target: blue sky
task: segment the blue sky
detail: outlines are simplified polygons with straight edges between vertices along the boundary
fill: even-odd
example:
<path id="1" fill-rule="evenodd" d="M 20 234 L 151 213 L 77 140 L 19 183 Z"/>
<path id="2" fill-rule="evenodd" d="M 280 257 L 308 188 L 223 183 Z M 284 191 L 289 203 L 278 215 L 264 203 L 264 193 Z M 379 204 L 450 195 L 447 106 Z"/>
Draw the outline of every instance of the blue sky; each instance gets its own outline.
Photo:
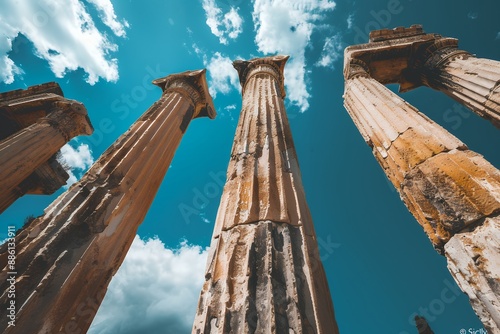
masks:
<path id="1" fill-rule="evenodd" d="M 380 28 L 422 24 L 425 31 L 458 38 L 461 47 L 481 57 L 500 60 L 500 3 L 495 1 L 365 0 L 348 1 L 308 0 L 223 0 L 151 1 L 71 0 L 27 0 L 22 2 L 7 0 L 0 2 L 0 91 L 22 88 L 48 81 L 58 81 L 66 97 L 84 102 L 96 131 L 91 137 L 78 137 L 63 149 L 63 157 L 72 168 L 73 182 L 162 94 L 151 82 L 155 78 L 182 71 L 207 68 L 210 88 L 218 114 L 216 120 L 196 119 L 190 124 L 152 206 L 122 267 L 111 283 L 107 296 L 95 319 L 91 333 L 189 333 L 204 272 L 206 255 L 220 198 L 241 103 L 238 79 L 230 61 L 280 53 L 292 56 L 286 67 L 287 110 L 300 163 L 305 191 L 315 224 L 321 254 L 330 287 L 341 333 L 409 334 L 418 333 L 410 320 L 416 312 L 427 317 L 432 328 L 438 334 L 459 333 L 461 329 L 482 328 L 465 295 L 459 292 L 446 267 L 446 259 L 436 253 L 420 227 L 401 201 L 343 107 L 342 51 L 346 46 L 367 41 L 367 31 Z M 403 95 L 405 99 L 454 134 L 496 166 L 500 167 L 498 147 L 500 132 L 491 125 L 439 92 L 422 87 Z M 24 196 L 0 216 L 0 239 L 6 237 L 8 225 L 22 226 L 25 217 L 32 214 L 36 216 L 61 193 L 63 189 L 51 196 Z"/>

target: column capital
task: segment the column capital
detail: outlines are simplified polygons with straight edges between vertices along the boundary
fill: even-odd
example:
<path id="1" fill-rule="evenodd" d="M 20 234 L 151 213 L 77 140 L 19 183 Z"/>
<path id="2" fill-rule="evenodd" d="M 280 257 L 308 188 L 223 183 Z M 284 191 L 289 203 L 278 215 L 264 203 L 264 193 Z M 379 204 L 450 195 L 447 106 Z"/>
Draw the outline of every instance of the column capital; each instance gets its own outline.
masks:
<path id="1" fill-rule="evenodd" d="M 255 58 L 247 61 L 245 60 L 235 60 L 233 63 L 234 68 L 237 70 L 242 88 L 244 90 L 246 84 L 250 78 L 259 73 L 266 73 L 274 77 L 279 84 L 282 98 L 285 98 L 286 94 L 284 86 L 284 68 L 289 56 L 287 55 L 277 55 L 272 57 Z"/>
<path id="2" fill-rule="evenodd" d="M 365 77 L 370 77 L 370 70 L 368 64 L 367 64 L 363 61 L 359 59 L 354 58 L 349 61 L 349 63 L 345 66 L 344 70 L 344 74 L 345 80 L 347 80 L 362 76 Z"/>
<path id="3" fill-rule="evenodd" d="M 47 116 L 40 119 L 39 123 L 47 123 L 61 132 L 66 141 L 69 141 L 70 139 L 79 135 L 91 135 L 94 130 L 87 113 L 85 106 L 81 103 L 74 100 L 63 99 L 53 102 L 52 106 L 52 110 Z"/>
<path id="4" fill-rule="evenodd" d="M 417 53 L 414 62 L 415 68 L 435 69 L 440 68 L 458 57 L 468 58 L 472 56 L 469 52 L 458 49 L 458 39 L 445 37 L 443 38 L 437 38 L 430 44 Z"/>
<path id="5" fill-rule="evenodd" d="M 195 110 L 193 118 L 202 117 L 206 116 L 212 119 L 214 119 L 216 115 L 215 109 L 211 95 L 210 95 L 206 79 L 206 69 L 201 70 L 187 71 L 185 72 L 174 74 L 154 80 L 153 83 L 161 88 L 164 94 L 168 92 L 178 92 L 186 96 L 192 100 Z"/>

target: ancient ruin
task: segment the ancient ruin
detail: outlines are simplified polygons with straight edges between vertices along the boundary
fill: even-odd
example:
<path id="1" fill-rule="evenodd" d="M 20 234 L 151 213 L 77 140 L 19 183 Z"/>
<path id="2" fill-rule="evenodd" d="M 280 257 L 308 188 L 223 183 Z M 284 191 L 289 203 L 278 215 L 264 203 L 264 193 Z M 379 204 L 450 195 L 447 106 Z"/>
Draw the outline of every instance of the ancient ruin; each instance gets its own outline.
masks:
<path id="1" fill-rule="evenodd" d="M 401 93 L 423 85 L 442 91 L 500 128 L 500 62 L 478 58 L 459 48 L 456 39 L 425 33 L 421 26 L 372 31 L 369 43 L 348 47 L 345 52 L 344 72 L 345 82 L 344 105 L 378 162 L 438 252 L 447 258 L 449 270 L 470 301 L 489 333 L 500 333 L 500 171 L 458 139 L 383 85 L 399 82 Z M 330 292 L 319 254 L 315 232 L 302 184 L 299 166 L 285 108 L 284 69 L 288 56 L 276 56 L 233 62 L 241 82 L 243 102 L 227 172 L 227 177 L 213 233 L 205 276 L 192 333 L 339 333 Z M 9 327 L 7 316 L 0 319 L 2 333 L 86 333 L 105 295 L 109 282 L 122 263 L 168 169 L 177 148 L 191 120 L 200 117 L 216 117 L 203 69 L 171 75 L 154 81 L 163 91 L 162 96 L 106 151 L 83 177 L 55 200 L 42 215 L 23 228 L 16 236 L 16 327 Z M 83 104 L 64 98 L 58 84 L 50 83 L 0 95 L 0 213 L 18 198 L 26 193 L 51 194 L 64 184 L 68 176 L 56 159 L 57 151 L 74 136 L 92 133 L 93 129 Z M 9 301 L 8 245 L 0 245 L 0 302 L 5 306 Z M 417 316 L 415 320 L 419 334 L 433 334 L 425 318 Z"/>
<path id="2" fill-rule="evenodd" d="M 288 56 L 276 56 L 245 61 L 235 61 L 234 66 L 239 74 L 243 98 L 242 110 L 236 132 L 227 173 L 227 178 L 218 212 L 207 263 L 207 268 L 192 333 L 338 333 L 333 307 L 327 282 L 319 254 L 313 225 L 301 181 L 301 176 L 283 100 L 285 96 L 283 72 Z"/>
<path id="3" fill-rule="evenodd" d="M 36 86 L 32 86 L 25 90 L 17 90 L 0 94 L 0 214 L 16 200 L 26 194 L 51 194 L 67 183 L 69 175 L 56 159 L 56 154 L 62 146 L 75 136 L 92 134 L 93 129 L 84 106 L 79 102 L 65 98 L 58 84 L 53 82 Z"/>
<path id="4" fill-rule="evenodd" d="M 418 331 L 418 334 L 434 334 L 427 321 L 425 318 L 417 315 L 414 319 L 415 319 L 415 323 Z"/>
<path id="5" fill-rule="evenodd" d="M 17 251 L 16 268 L 17 273 L 16 292 L 17 318 L 15 327 L 7 327 L 7 317 L 0 318 L 0 330 L 4 333 L 85 333 L 90 325 L 105 294 L 108 284 L 122 262 L 169 166 L 182 137 L 192 119 L 205 116 L 215 118 L 215 111 L 207 87 L 204 70 L 171 75 L 153 82 L 164 90 L 162 97 L 155 103 L 104 153 L 79 182 L 74 184 L 45 210 L 45 214 L 35 220 L 16 236 Z M 0 303 L 7 306 L 7 271 L 3 270 L 0 276 Z M 7 254 L 5 244 L 0 251 L 0 266 L 6 268 Z"/>
<path id="6" fill-rule="evenodd" d="M 480 155 L 470 150 L 462 142 L 383 85 L 389 83 L 399 83 L 402 92 L 422 85 L 426 85 L 443 91 L 498 126 L 500 111 L 499 98 L 500 62 L 476 58 L 466 52 L 457 49 L 457 40 L 434 34 L 425 34 L 420 25 L 407 28 L 387 29 L 371 32 L 369 43 L 349 47 L 345 50 L 344 69 L 345 82 L 344 105 L 366 142 L 373 150 L 374 155 L 397 190 L 405 204 L 423 228 L 436 249 L 446 256 L 451 273 L 463 291 L 469 296 L 472 306 L 490 333 L 500 333 L 500 204 L 500 172 Z"/>

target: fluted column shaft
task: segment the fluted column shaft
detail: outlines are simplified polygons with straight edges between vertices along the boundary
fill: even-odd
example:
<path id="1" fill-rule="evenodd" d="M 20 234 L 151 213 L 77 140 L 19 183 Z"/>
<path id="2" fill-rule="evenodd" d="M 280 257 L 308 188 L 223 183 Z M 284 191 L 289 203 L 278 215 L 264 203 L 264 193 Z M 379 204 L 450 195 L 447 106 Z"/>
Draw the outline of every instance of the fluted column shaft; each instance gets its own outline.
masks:
<path id="1" fill-rule="evenodd" d="M 425 51 L 422 55 L 423 67 L 420 69 L 423 83 L 430 87 L 443 92 L 462 104 L 469 108 L 480 116 L 491 121 L 495 126 L 500 128 L 500 62 L 488 59 L 477 58 L 467 52 L 458 49 L 458 40 L 450 38 L 443 38 L 438 40 L 428 48 Z"/>
<path id="2" fill-rule="evenodd" d="M 350 65 L 345 85 L 344 105 L 367 143 L 372 147 L 374 155 L 397 190 L 408 208 L 423 228 L 436 248 L 446 255 L 451 273 L 462 288 L 468 295 L 475 310 L 489 329 L 499 330 L 500 300 L 500 266 L 498 262 L 500 223 L 500 172 L 480 155 L 468 149 L 463 143 L 384 86 L 369 76 L 367 68 L 362 62 L 354 60 Z M 476 279 L 467 271 L 473 268 Z M 486 238 L 479 243 L 479 234 Z M 471 261 L 473 265 L 467 269 Z"/>
<path id="3" fill-rule="evenodd" d="M 227 180 L 221 200 L 207 263 L 206 280 L 203 287 L 193 328 L 193 333 L 319 333 L 338 333 L 329 290 L 324 271 L 319 256 L 315 234 L 301 181 L 300 172 L 284 105 L 283 68 L 288 57 L 278 56 L 247 61 L 237 61 L 233 64 L 238 70 L 243 90 L 242 109 L 235 137 L 227 174 Z"/>
<path id="4" fill-rule="evenodd" d="M 215 116 L 212 102 L 207 90 L 204 70 L 173 75 L 154 82 L 165 90 L 160 100 L 153 105 L 104 153 L 84 176 L 46 209 L 45 214 L 34 221 L 16 237 L 17 249 L 16 269 L 18 276 L 16 302 L 18 313 L 15 327 L 7 327 L 5 316 L 0 321 L 1 329 L 8 333 L 85 333 L 90 325 L 105 294 L 109 282 L 121 264 L 172 160 L 175 151 L 191 119 L 202 116 Z M 1 303 L 7 305 L 5 271 L 0 275 Z M 6 263 L 6 253 L 4 248 L 0 258 L 2 268 Z"/>
<path id="5" fill-rule="evenodd" d="M 68 100 L 58 97 L 62 100 L 54 103 L 53 108 L 57 109 L 30 126 L 19 131 L 0 142 L 0 213 L 4 211 L 10 204 L 22 194 L 16 194 L 15 188 L 38 168 L 47 161 L 65 144 L 73 137 L 84 134 L 89 135 L 93 132 L 86 110 L 82 104 L 75 101 Z"/>

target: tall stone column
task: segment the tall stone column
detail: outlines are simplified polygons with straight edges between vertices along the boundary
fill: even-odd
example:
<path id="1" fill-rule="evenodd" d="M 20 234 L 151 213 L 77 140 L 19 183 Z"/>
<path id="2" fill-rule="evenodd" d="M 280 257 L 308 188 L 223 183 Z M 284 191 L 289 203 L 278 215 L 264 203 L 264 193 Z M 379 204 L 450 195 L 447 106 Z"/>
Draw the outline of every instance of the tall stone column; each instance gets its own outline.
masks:
<path id="1" fill-rule="evenodd" d="M 285 97 L 283 71 L 288 56 L 277 56 L 246 61 L 235 61 L 234 66 L 238 71 L 243 91 L 242 109 L 234 141 L 224 189 L 217 217 L 209 254 L 206 273 L 192 333 L 338 333 L 336 322 L 327 281 L 320 259 L 312 221 L 302 185 L 299 167 L 283 101 Z"/>
<path id="2" fill-rule="evenodd" d="M 346 80 L 345 84 L 344 105 L 390 180 L 394 185 L 408 208 L 422 226 L 437 250 L 447 257 L 450 271 L 464 292 L 468 294 L 473 307 L 491 333 L 499 333 L 500 329 L 500 240 L 500 172 L 480 155 L 470 150 L 459 140 L 370 76 L 368 66 L 360 60 L 354 59 L 347 63 L 345 71 Z"/>
<path id="3" fill-rule="evenodd" d="M 0 263 L 4 269 L 0 275 L 1 305 L 9 304 L 7 271 L 16 273 L 16 293 L 15 302 L 17 313 L 15 327 L 8 327 L 7 317 L 0 318 L 0 330 L 4 333 L 86 333 L 105 294 L 109 282 L 121 264 L 136 234 L 137 229 L 145 216 L 168 169 L 175 151 L 188 125 L 193 118 L 204 116 L 216 117 L 203 70 L 171 75 L 153 82 L 163 89 L 163 96 L 155 103 L 113 144 L 103 154 L 79 182 L 75 183 L 46 209 L 44 215 L 36 219 L 15 237 L 17 256 L 14 268 L 7 267 L 7 252 L 5 246 L 0 252 Z"/>
<path id="4" fill-rule="evenodd" d="M 495 126 L 500 128 L 500 61 L 478 58 L 465 51 L 458 49 L 458 40 L 451 38 L 438 38 L 419 55 L 417 69 L 424 84 L 437 90 L 441 91 L 472 110 L 480 116 L 491 121 Z"/>
<path id="5" fill-rule="evenodd" d="M 19 197 L 29 190 L 28 184 L 32 186 L 32 182 L 27 182 L 28 177 L 37 171 L 42 174 L 49 173 L 54 180 L 58 180 L 60 174 L 68 175 L 64 172 L 58 173 L 53 171 L 47 163 L 64 144 L 74 137 L 83 134 L 88 135 L 92 134 L 93 129 L 84 106 L 78 102 L 66 99 L 59 95 L 51 93 L 28 95 L 31 91 L 26 92 L 22 91 L 16 98 L 0 102 L 0 109 L 12 112 L 16 110 L 26 118 L 26 114 L 39 114 L 39 118 L 32 124 L 12 134 L 0 142 L 0 214 Z M 60 187 L 62 179 L 58 181 L 56 189 Z M 14 118 L 14 121 L 22 123 L 20 119 Z M 37 181 L 42 181 L 44 177 L 39 177 Z M 43 109 L 47 112 L 37 112 Z M 2 118 L 2 121 L 10 121 Z"/>

